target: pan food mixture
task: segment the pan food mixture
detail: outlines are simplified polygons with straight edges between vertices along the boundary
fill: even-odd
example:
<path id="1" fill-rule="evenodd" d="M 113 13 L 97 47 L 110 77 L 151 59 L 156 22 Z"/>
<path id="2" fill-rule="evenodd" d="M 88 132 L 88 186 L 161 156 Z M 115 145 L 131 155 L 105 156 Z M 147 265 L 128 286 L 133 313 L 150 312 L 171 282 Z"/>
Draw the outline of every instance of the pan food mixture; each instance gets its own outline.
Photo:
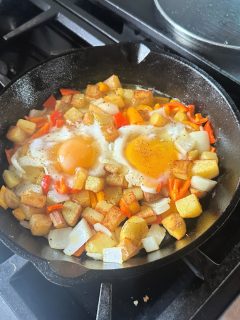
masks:
<path id="1" fill-rule="evenodd" d="M 200 199 L 215 187 L 217 182 L 212 179 L 217 177 L 219 173 L 217 152 L 214 146 L 215 138 L 209 117 L 195 112 L 195 105 L 185 105 L 176 99 L 156 95 L 150 90 L 123 88 L 117 76 L 113 75 L 106 80 L 93 85 L 89 84 L 84 91 L 60 88 L 61 98 L 57 100 L 51 95 L 44 104 L 42 110 L 31 110 L 28 116 L 20 120 L 8 130 L 7 138 L 14 143 L 13 148 L 5 150 L 10 167 L 2 173 L 5 183 L 0 192 L 0 204 L 4 209 L 11 208 L 15 218 L 35 236 L 47 236 L 50 247 L 57 249 L 62 249 L 66 255 L 79 256 L 85 252 L 89 257 L 107 262 L 121 263 L 136 255 L 143 247 L 148 253 L 159 249 L 166 233 L 180 241 L 187 233 L 185 219 L 197 218 L 202 212 Z"/>

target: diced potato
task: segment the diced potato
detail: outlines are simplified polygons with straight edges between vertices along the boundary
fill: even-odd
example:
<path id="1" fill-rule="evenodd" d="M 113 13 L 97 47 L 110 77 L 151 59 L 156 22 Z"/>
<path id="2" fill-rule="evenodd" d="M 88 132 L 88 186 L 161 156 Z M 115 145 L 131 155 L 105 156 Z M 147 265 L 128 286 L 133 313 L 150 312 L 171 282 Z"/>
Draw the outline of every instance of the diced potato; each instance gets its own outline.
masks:
<path id="1" fill-rule="evenodd" d="M 83 190 L 78 193 L 73 194 L 72 196 L 72 200 L 80 204 L 83 208 L 88 207 L 91 205 L 90 198 L 90 192 L 87 190 Z"/>
<path id="2" fill-rule="evenodd" d="M 138 201 L 143 199 L 144 195 L 142 189 L 139 187 L 131 187 L 133 188 L 124 189 L 123 194 L 124 195 L 126 195 L 130 193 L 133 193 L 136 198 Z"/>
<path id="3" fill-rule="evenodd" d="M 86 170 L 82 168 L 77 168 L 75 172 L 73 183 L 73 189 L 80 190 L 82 190 L 85 184 L 87 177 L 88 173 L 87 170 Z"/>
<path id="4" fill-rule="evenodd" d="M 188 119 L 186 113 L 186 112 L 179 111 L 175 114 L 174 119 L 174 120 L 180 122 L 189 120 Z"/>
<path id="5" fill-rule="evenodd" d="M 192 132 L 189 134 L 190 136 L 195 142 L 196 149 L 200 150 L 198 152 L 209 151 L 210 147 L 209 137 L 207 132 L 205 131 L 194 131 L 196 132 Z"/>
<path id="6" fill-rule="evenodd" d="M 107 163 L 109 164 L 105 164 L 104 169 L 110 173 L 121 173 L 123 167 L 122 166 L 122 165 L 115 163 L 117 164 Z"/>
<path id="7" fill-rule="evenodd" d="M 191 194 L 195 194 L 199 199 L 203 198 L 206 194 L 206 192 L 198 190 L 194 188 L 190 188 L 190 190 Z"/>
<path id="8" fill-rule="evenodd" d="M 66 222 L 61 212 L 58 211 L 54 211 L 50 213 L 49 216 L 53 224 L 56 229 L 66 228 L 67 226 Z"/>
<path id="9" fill-rule="evenodd" d="M 109 94 L 104 97 L 104 101 L 107 102 L 111 103 L 118 106 L 119 108 L 123 108 L 125 105 L 125 103 L 122 97 L 116 94 Z"/>
<path id="10" fill-rule="evenodd" d="M 140 211 L 140 206 L 137 200 L 133 191 L 131 191 L 124 194 L 122 199 L 125 203 L 126 205 L 128 210 L 130 210 L 131 214 L 135 214 Z"/>
<path id="11" fill-rule="evenodd" d="M 87 242 L 85 247 L 87 252 L 90 253 L 103 253 L 103 249 L 106 248 L 110 248 L 116 246 L 116 244 L 117 244 L 115 240 L 104 233 L 100 232 L 97 232 L 96 234 L 92 236 L 90 240 Z"/>
<path id="12" fill-rule="evenodd" d="M 72 95 L 64 95 L 61 97 L 61 101 L 66 103 L 70 104 L 72 99 Z"/>
<path id="13" fill-rule="evenodd" d="M 122 197 L 122 189 L 121 187 L 117 187 L 111 186 L 113 187 L 106 187 L 104 190 L 105 196 L 105 200 L 114 205 L 118 205 L 119 202 Z"/>
<path id="14" fill-rule="evenodd" d="M 111 174 L 106 177 L 106 182 L 107 184 L 112 186 L 127 187 L 128 185 L 127 181 L 126 180 L 124 175 L 122 174 Z"/>
<path id="15" fill-rule="evenodd" d="M 35 192 L 30 191 L 26 193 L 21 195 L 21 203 L 27 205 L 38 208 L 41 208 L 45 206 L 46 202 L 46 196 L 41 194 L 39 194 Z"/>
<path id="16" fill-rule="evenodd" d="M 37 208 L 29 206 L 22 204 L 20 204 L 20 208 L 24 213 L 26 221 L 27 220 L 31 220 L 29 219 L 33 216 L 31 215 L 38 214 L 44 214 L 46 210 L 45 207 L 41 208 Z"/>
<path id="17" fill-rule="evenodd" d="M 150 203 L 158 200 L 162 197 L 161 193 L 155 193 L 143 192 L 144 196 L 144 199 L 145 201 Z"/>
<path id="18" fill-rule="evenodd" d="M 112 116 L 111 115 L 104 112 L 99 106 L 92 103 L 89 106 L 89 112 L 91 112 L 94 116 L 94 117 L 96 120 L 97 121 L 101 124 L 106 124 L 106 119 L 112 120 Z M 104 119 L 104 123 L 103 121 Z"/>
<path id="19" fill-rule="evenodd" d="M 8 188 L 13 188 L 19 184 L 21 180 L 20 179 L 13 171 L 8 170 L 4 170 L 3 175 L 3 177 L 4 181 Z"/>
<path id="20" fill-rule="evenodd" d="M 165 125 L 166 125 L 166 124 L 168 121 L 168 119 L 167 119 L 158 113 L 157 114 L 156 112 L 152 114 L 150 118 L 150 124 L 154 126 L 161 127 Z"/>
<path id="21" fill-rule="evenodd" d="M 119 135 L 119 132 L 114 125 L 115 124 L 110 124 L 106 125 L 102 125 L 101 127 L 101 130 L 106 140 L 106 141 L 111 142 L 115 141 L 116 137 L 117 139 Z"/>
<path id="22" fill-rule="evenodd" d="M 97 200 L 96 193 L 92 192 L 94 191 L 89 191 L 90 199 L 91 207 L 94 209 L 95 208 L 97 204 Z"/>
<path id="23" fill-rule="evenodd" d="M 83 117 L 83 113 L 81 111 L 74 107 L 70 108 L 66 113 L 65 111 L 64 117 L 66 120 L 72 122 L 70 123 L 80 122 Z"/>
<path id="24" fill-rule="evenodd" d="M 197 176 L 193 176 L 191 179 L 191 186 L 196 189 L 204 192 L 205 190 L 206 192 L 210 191 L 216 186 L 217 182 L 212 180 Z"/>
<path id="25" fill-rule="evenodd" d="M 4 199 L 8 207 L 14 209 L 18 208 L 19 204 L 20 204 L 20 200 L 18 196 L 11 190 L 7 188 L 6 187 L 4 194 Z"/>
<path id="26" fill-rule="evenodd" d="M 179 240 L 185 236 L 186 232 L 186 226 L 185 222 L 181 216 L 180 217 L 179 213 L 173 213 L 169 215 L 162 220 L 162 224 L 169 234 L 178 240 Z"/>
<path id="27" fill-rule="evenodd" d="M 103 225 L 107 227 L 110 231 L 114 231 L 119 225 L 121 222 L 125 220 L 125 216 L 122 213 L 118 207 L 114 206 L 106 213 L 106 214 L 103 220 Z"/>
<path id="28" fill-rule="evenodd" d="M 97 201 L 97 202 L 105 200 L 105 195 L 103 191 L 98 192 L 96 193 Z"/>
<path id="29" fill-rule="evenodd" d="M 143 104 L 151 106 L 153 105 L 153 95 L 152 91 L 148 90 L 135 90 L 134 92 L 134 96 L 132 102 L 132 104 L 136 106 L 136 105 Z"/>
<path id="30" fill-rule="evenodd" d="M 31 135 L 35 132 L 36 128 L 36 124 L 30 121 L 22 119 L 19 119 L 17 122 L 17 127 L 18 127 L 23 130 L 26 134 Z"/>
<path id="31" fill-rule="evenodd" d="M 157 224 L 153 224 L 150 228 L 148 233 L 147 236 L 147 237 L 151 236 L 154 237 L 157 242 L 158 246 L 160 245 L 164 238 L 166 234 L 166 230 L 162 227 Z"/>
<path id="32" fill-rule="evenodd" d="M 113 74 L 113 75 L 108 78 L 103 82 L 106 83 L 111 90 L 115 90 L 119 88 L 121 88 L 121 84 L 119 79 L 118 76 L 117 76 Z"/>
<path id="33" fill-rule="evenodd" d="M 22 209 L 21 208 L 17 208 L 12 211 L 12 212 L 14 216 L 18 221 L 22 221 L 26 219 L 24 218 L 26 218 L 24 213 Z"/>
<path id="34" fill-rule="evenodd" d="M 6 187 L 4 186 L 2 186 L 0 192 L 0 206 L 4 209 L 8 209 L 8 206 L 5 200 L 5 195 Z"/>
<path id="35" fill-rule="evenodd" d="M 156 239 L 152 236 L 149 236 L 147 237 L 143 239 L 142 238 L 142 243 L 144 248 L 146 251 L 147 252 L 151 252 L 155 251 L 159 249 L 159 246 Z"/>
<path id="36" fill-rule="evenodd" d="M 163 105 L 169 102 L 170 102 L 170 98 L 169 97 L 159 96 L 155 96 L 153 97 L 154 99 L 154 103 L 158 104 Z"/>
<path id="37" fill-rule="evenodd" d="M 125 238 L 127 238 L 131 240 L 132 242 L 138 246 L 142 239 L 146 236 L 148 232 L 148 228 L 147 224 L 144 219 L 141 218 L 136 216 L 133 216 L 126 221 L 123 226 L 120 235 L 120 242 Z"/>
<path id="38" fill-rule="evenodd" d="M 85 189 L 91 191 L 95 192 L 99 192 L 99 191 L 103 190 L 104 186 L 104 179 L 99 177 L 89 176 L 88 175 L 85 185 Z"/>
<path id="39" fill-rule="evenodd" d="M 134 125 L 135 124 L 143 124 L 144 122 L 144 120 L 139 111 L 135 110 L 137 109 L 133 107 L 129 107 L 127 110 L 127 116 L 129 123 Z"/>
<path id="40" fill-rule="evenodd" d="M 23 179 L 29 181 L 34 184 L 41 184 L 43 177 L 45 174 L 44 168 L 43 167 L 25 166 L 23 168 L 25 172 L 24 176 L 23 174 Z"/>
<path id="41" fill-rule="evenodd" d="M 216 160 L 218 163 L 218 157 L 216 153 L 215 152 L 205 151 L 203 152 L 202 153 L 200 157 L 201 160 Z"/>
<path id="42" fill-rule="evenodd" d="M 92 225 L 96 224 L 94 223 L 99 223 L 103 221 L 104 217 L 104 215 L 97 211 L 89 207 L 88 207 L 83 210 L 82 215 L 87 221 L 89 223 Z"/>
<path id="43" fill-rule="evenodd" d="M 135 215 L 144 219 L 151 217 L 156 217 L 156 215 L 151 207 L 146 206 L 142 206 L 141 209 L 141 211 L 140 211 Z"/>
<path id="44" fill-rule="evenodd" d="M 82 208 L 81 205 L 71 201 L 66 201 L 63 206 L 62 213 L 63 216 L 69 226 L 75 226 L 79 219 L 81 215 Z"/>
<path id="45" fill-rule="evenodd" d="M 83 124 L 88 125 L 92 125 L 94 122 L 94 116 L 92 112 L 86 112 L 83 117 Z"/>
<path id="46" fill-rule="evenodd" d="M 120 226 L 118 227 L 117 227 L 114 233 L 116 241 L 119 243 L 120 239 L 120 234 L 122 227 Z"/>
<path id="47" fill-rule="evenodd" d="M 72 95 L 71 105 L 76 108 L 82 108 L 86 106 L 87 102 L 85 98 L 84 94 L 79 93 Z"/>
<path id="48" fill-rule="evenodd" d="M 139 251 L 141 247 L 140 245 L 136 245 L 134 242 L 127 238 L 125 238 L 121 240 L 118 246 L 119 247 L 122 249 L 122 253 L 123 261 L 125 261 L 136 255 Z"/>
<path id="49" fill-rule="evenodd" d="M 101 201 L 99 201 L 96 206 L 95 209 L 96 210 L 101 213 L 101 214 L 106 215 L 106 214 L 112 207 L 114 205 L 104 200 Z"/>
<path id="50" fill-rule="evenodd" d="M 29 224 L 30 222 L 30 229 L 32 234 L 36 236 L 43 236 L 48 234 L 51 228 L 52 224 L 52 222 L 49 216 L 45 214 L 33 214 L 31 218 Z"/>
<path id="51" fill-rule="evenodd" d="M 131 104 L 133 97 L 134 91 L 131 89 L 127 89 L 119 88 L 116 90 L 116 94 L 120 96 L 124 99 L 125 104 L 128 106 Z"/>
<path id="52" fill-rule="evenodd" d="M 192 175 L 199 176 L 206 178 L 211 179 L 219 175 L 219 169 L 218 165 L 217 160 L 195 160 L 192 169 Z"/>
<path id="53" fill-rule="evenodd" d="M 175 204 L 177 209 L 179 213 L 182 218 L 194 218 L 199 216 L 202 212 L 202 208 L 200 203 L 196 195 L 194 193 L 176 201 Z"/>
<path id="54" fill-rule="evenodd" d="M 10 127 L 6 136 L 8 137 L 6 138 L 13 142 L 19 144 L 23 143 L 27 138 L 28 136 L 26 132 L 21 129 L 21 128 L 17 126 L 12 126 L 14 127 Z"/>
<path id="55" fill-rule="evenodd" d="M 188 160 L 196 160 L 199 156 L 199 152 L 196 148 L 195 150 L 192 150 L 188 152 L 187 156 Z"/>
<path id="56" fill-rule="evenodd" d="M 91 84 L 87 85 L 86 91 L 85 92 L 86 96 L 92 98 L 97 99 L 103 96 L 103 94 L 99 89 L 98 85 L 89 85 Z"/>
<path id="57" fill-rule="evenodd" d="M 190 176 L 191 175 L 192 161 L 190 160 L 176 160 L 173 162 L 172 169 L 172 173 L 175 177 L 180 179 L 187 180 Z"/>
<path id="58" fill-rule="evenodd" d="M 61 100 L 57 100 L 56 102 L 55 109 L 57 111 L 59 111 L 63 113 L 67 112 L 71 107 L 70 103 L 67 103 Z"/>

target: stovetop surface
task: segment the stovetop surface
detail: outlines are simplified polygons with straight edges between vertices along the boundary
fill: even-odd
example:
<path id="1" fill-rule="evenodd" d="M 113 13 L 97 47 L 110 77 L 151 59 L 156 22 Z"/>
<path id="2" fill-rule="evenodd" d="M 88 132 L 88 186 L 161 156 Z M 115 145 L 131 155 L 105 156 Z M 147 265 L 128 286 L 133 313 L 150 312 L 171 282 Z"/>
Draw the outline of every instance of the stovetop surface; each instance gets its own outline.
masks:
<path id="1" fill-rule="evenodd" d="M 205 267 L 197 264 L 197 268 L 202 267 L 204 280 L 199 279 L 189 268 L 189 260 L 180 260 L 168 266 L 149 272 L 142 276 L 129 279 L 116 279 L 113 283 L 113 319 L 176 319 L 180 320 L 195 319 L 206 319 L 206 313 L 212 316 L 208 319 L 216 319 L 239 292 L 240 262 L 240 205 L 238 205 L 230 219 L 226 222 L 223 228 L 213 237 L 204 244 L 196 254 L 202 256 L 207 255 Z M 152 1 L 139 0 L 137 6 L 135 1 L 103 0 L 100 7 L 95 6 L 96 1 L 69 0 L 45 1 L 57 4 L 61 10 L 62 15 L 69 19 L 50 20 L 9 41 L 0 40 L 0 72 L 11 79 L 50 56 L 72 48 L 89 46 L 94 44 L 94 40 L 88 38 L 88 33 L 84 39 L 85 33 L 69 24 L 69 20 L 74 21 L 77 25 L 91 19 L 96 18 L 106 22 L 107 27 L 97 24 L 95 36 L 97 44 L 101 41 L 108 43 L 125 40 L 153 38 L 158 34 L 151 35 L 150 31 L 154 29 L 160 31 L 163 35 L 160 41 L 167 50 L 174 50 L 177 46 L 169 47 L 165 44 L 170 44 L 174 39 L 156 19 L 155 7 Z M 9 283 L 15 294 L 20 296 L 26 306 L 37 319 L 77 319 L 86 320 L 95 318 L 99 293 L 100 282 L 96 281 L 74 287 L 61 287 L 49 282 L 40 273 L 31 263 L 23 263 L 22 267 L 9 278 Z M 18 1 L 11 0 L 16 10 L 9 16 L 0 8 L 0 37 L 42 12 L 36 5 L 21 6 Z M 0 282 L 4 280 L 1 272 L 5 267 L 14 266 L 14 254 L 0 242 Z M 21 319 L 9 310 L 8 305 L 14 304 L 10 297 L 8 301 L 3 301 L 0 297 L 0 307 L 3 319 Z M 231 73 L 231 68 L 225 69 L 237 82 L 240 77 L 239 65 L 234 62 L 234 68 Z M 224 84 L 226 89 L 232 96 L 236 103 L 240 99 L 228 84 Z M 107 20 L 110 11 L 105 11 L 103 3 L 119 14 Z M 83 11 L 77 15 L 77 7 Z M 91 32 L 93 23 L 86 31 Z M 164 37 L 168 37 L 171 41 L 164 41 Z M 104 27 L 105 36 L 101 34 Z M 3 16 L 6 22 L 2 25 Z M 126 21 L 131 21 L 129 26 Z M 219 69 L 223 67 L 218 64 Z M 108 31 L 112 33 L 107 35 Z"/>

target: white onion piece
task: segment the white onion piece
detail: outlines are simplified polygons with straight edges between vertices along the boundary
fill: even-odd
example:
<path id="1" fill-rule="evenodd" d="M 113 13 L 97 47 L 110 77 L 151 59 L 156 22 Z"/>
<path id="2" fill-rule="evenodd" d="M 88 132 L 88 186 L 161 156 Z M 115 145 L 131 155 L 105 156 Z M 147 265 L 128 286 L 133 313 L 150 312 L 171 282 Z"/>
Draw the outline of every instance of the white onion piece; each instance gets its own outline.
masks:
<path id="1" fill-rule="evenodd" d="M 32 117 L 40 117 L 44 115 L 45 114 L 45 110 L 43 110 L 31 109 L 29 113 L 29 116 Z"/>
<path id="2" fill-rule="evenodd" d="M 119 109 L 117 105 L 111 103 L 105 102 L 106 103 L 102 103 L 98 104 L 98 107 L 103 111 L 109 114 L 113 115 L 119 112 Z"/>
<path id="3" fill-rule="evenodd" d="M 42 194 L 42 189 L 40 185 L 34 184 L 27 182 L 23 182 L 25 183 L 20 183 L 19 185 L 14 188 L 14 191 L 17 196 L 22 197 L 20 196 L 29 192 L 33 192 L 37 193 Z"/>
<path id="4" fill-rule="evenodd" d="M 148 233 L 147 236 L 148 237 L 152 236 L 153 237 L 155 238 L 158 245 L 159 246 L 163 240 L 166 234 L 166 230 L 162 227 L 157 224 L 153 224 L 150 228 Z"/>
<path id="5" fill-rule="evenodd" d="M 156 237 L 150 236 L 148 237 L 147 237 L 143 239 L 142 238 L 142 242 L 144 249 L 147 251 L 145 252 L 150 252 L 155 251 L 159 249 L 159 246 L 156 239 L 154 238 Z"/>
<path id="6" fill-rule="evenodd" d="M 206 192 L 210 191 L 215 187 L 217 183 L 216 181 L 205 178 L 198 176 L 192 176 L 191 181 L 191 187 L 200 191 L 206 191 Z"/>
<path id="7" fill-rule="evenodd" d="M 55 203 L 60 203 L 68 200 L 71 198 L 68 195 L 64 194 L 60 194 L 55 190 L 53 189 L 48 192 L 48 195 L 47 195 L 50 200 Z"/>
<path id="8" fill-rule="evenodd" d="M 48 235 L 48 239 L 49 245 L 51 248 L 58 249 L 66 249 L 64 248 L 68 245 L 69 237 L 70 234 L 73 228 L 69 227 L 68 228 L 56 229 L 50 231 Z"/>
<path id="9" fill-rule="evenodd" d="M 100 223 L 96 223 L 95 225 L 94 223 L 94 227 L 95 231 L 105 233 L 107 236 L 112 237 L 112 232 L 110 230 Z"/>
<path id="10" fill-rule="evenodd" d="M 88 253 L 88 252 L 85 254 L 89 257 L 94 259 L 95 260 L 103 260 L 103 255 L 100 253 Z"/>
<path id="11" fill-rule="evenodd" d="M 153 194 L 159 193 L 156 191 L 156 187 L 149 187 L 143 184 L 140 186 L 143 192 L 145 192 Z"/>
<path id="12" fill-rule="evenodd" d="M 111 248 L 104 248 L 103 251 L 103 261 L 106 262 L 113 263 L 117 263 L 121 264 L 123 263 L 123 259 L 122 250 L 120 247 L 115 247 Z"/>
<path id="13" fill-rule="evenodd" d="M 210 149 L 210 145 L 208 133 L 205 131 L 194 131 L 189 134 L 190 136 L 195 142 L 196 149 L 197 149 L 201 152 L 205 151 L 209 151 Z"/>
<path id="14" fill-rule="evenodd" d="M 157 215 L 159 215 L 167 211 L 170 207 L 169 202 L 170 204 L 170 198 L 163 198 L 163 199 L 156 201 L 158 202 L 148 203 L 148 207 L 149 205 Z"/>
<path id="15" fill-rule="evenodd" d="M 175 145 L 177 149 L 181 154 L 186 155 L 187 153 L 195 148 L 195 140 L 189 135 L 183 135 L 176 139 L 175 144 Z"/>
<path id="16" fill-rule="evenodd" d="M 17 159 L 19 156 L 19 150 L 12 156 L 11 160 L 12 164 L 16 170 L 18 175 L 21 177 L 24 173 L 25 175 L 25 170 L 21 167 Z"/>

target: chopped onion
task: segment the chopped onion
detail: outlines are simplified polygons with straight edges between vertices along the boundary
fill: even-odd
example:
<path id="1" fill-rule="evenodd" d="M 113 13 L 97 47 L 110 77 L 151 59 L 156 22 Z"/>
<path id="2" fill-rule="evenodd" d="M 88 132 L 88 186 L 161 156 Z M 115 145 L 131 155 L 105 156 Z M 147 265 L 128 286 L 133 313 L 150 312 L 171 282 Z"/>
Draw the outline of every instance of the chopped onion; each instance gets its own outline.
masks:
<path id="1" fill-rule="evenodd" d="M 111 103 L 105 102 L 106 103 L 102 103 L 98 104 L 98 107 L 103 111 L 109 114 L 113 115 L 119 112 L 119 109 L 117 105 Z"/>
<path id="2" fill-rule="evenodd" d="M 159 249 L 159 246 L 156 239 L 152 236 L 149 236 L 147 237 L 143 239 L 142 238 L 142 242 L 144 249 L 147 251 L 145 252 L 150 252 L 155 251 Z"/>
<path id="3" fill-rule="evenodd" d="M 162 199 L 157 201 L 157 202 L 150 203 L 146 204 L 151 207 L 156 214 L 159 215 L 167 211 L 170 207 L 169 202 L 170 204 L 170 198 L 164 198 Z"/>
<path id="4" fill-rule="evenodd" d="M 51 201 L 55 203 L 60 203 L 68 200 L 71 198 L 68 195 L 64 194 L 60 194 L 55 190 L 53 189 L 48 192 L 48 197 Z"/>
<path id="5" fill-rule="evenodd" d="M 200 191 L 206 191 L 206 192 L 210 191 L 215 187 L 217 183 L 216 181 L 205 178 L 198 176 L 192 176 L 191 181 L 191 187 L 192 187 Z"/>
<path id="6" fill-rule="evenodd" d="M 11 160 L 12 164 L 16 170 L 18 175 L 19 175 L 21 178 L 24 173 L 25 175 L 25 170 L 21 167 L 17 159 L 19 155 L 19 151 L 20 150 L 16 151 L 14 155 L 12 156 Z"/>
<path id="7" fill-rule="evenodd" d="M 110 230 L 100 223 L 96 223 L 95 225 L 94 223 L 94 227 L 95 231 L 99 232 L 97 231 L 99 231 L 106 234 L 107 236 L 112 237 L 112 232 Z"/>
<path id="8" fill-rule="evenodd" d="M 196 149 L 197 149 L 201 152 L 205 151 L 209 151 L 210 149 L 210 145 L 208 133 L 205 131 L 194 131 L 189 134 L 190 136 L 195 142 Z"/>
<path id="9" fill-rule="evenodd" d="M 115 247 L 111 248 L 104 248 L 103 251 L 103 261 L 106 262 L 113 263 L 117 263 L 121 264 L 123 263 L 123 259 L 122 250 L 120 247 Z"/>
<path id="10" fill-rule="evenodd" d="M 69 228 L 55 229 L 50 231 L 48 235 L 49 246 L 52 248 L 57 249 L 65 249 L 68 244 L 69 238 L 70 232 L 71 234 L 72 229 L 71 227 L 67 227 Z"/>
<path id="11" fill-rule="evenodd" d="M 23 182 L 25 183 L 21 183 L 17 186 L 14 189 L 15 194 L 20 197 L 21 195 L 29 192 L 33 192 L 42 194 L 42 189 L 40 185 L 34 184 L 27 182 Z"/>
<path id="12" fill-rule="evenodd" d="M 166 234 L 166 230 L 162 227 L 157 224 L 153 224 L 150 228 L 148 233 L 147 236 L 148 237 L 153 236 L 155 238 L 158 245 L 159 246 L 163 240 Z"/>

